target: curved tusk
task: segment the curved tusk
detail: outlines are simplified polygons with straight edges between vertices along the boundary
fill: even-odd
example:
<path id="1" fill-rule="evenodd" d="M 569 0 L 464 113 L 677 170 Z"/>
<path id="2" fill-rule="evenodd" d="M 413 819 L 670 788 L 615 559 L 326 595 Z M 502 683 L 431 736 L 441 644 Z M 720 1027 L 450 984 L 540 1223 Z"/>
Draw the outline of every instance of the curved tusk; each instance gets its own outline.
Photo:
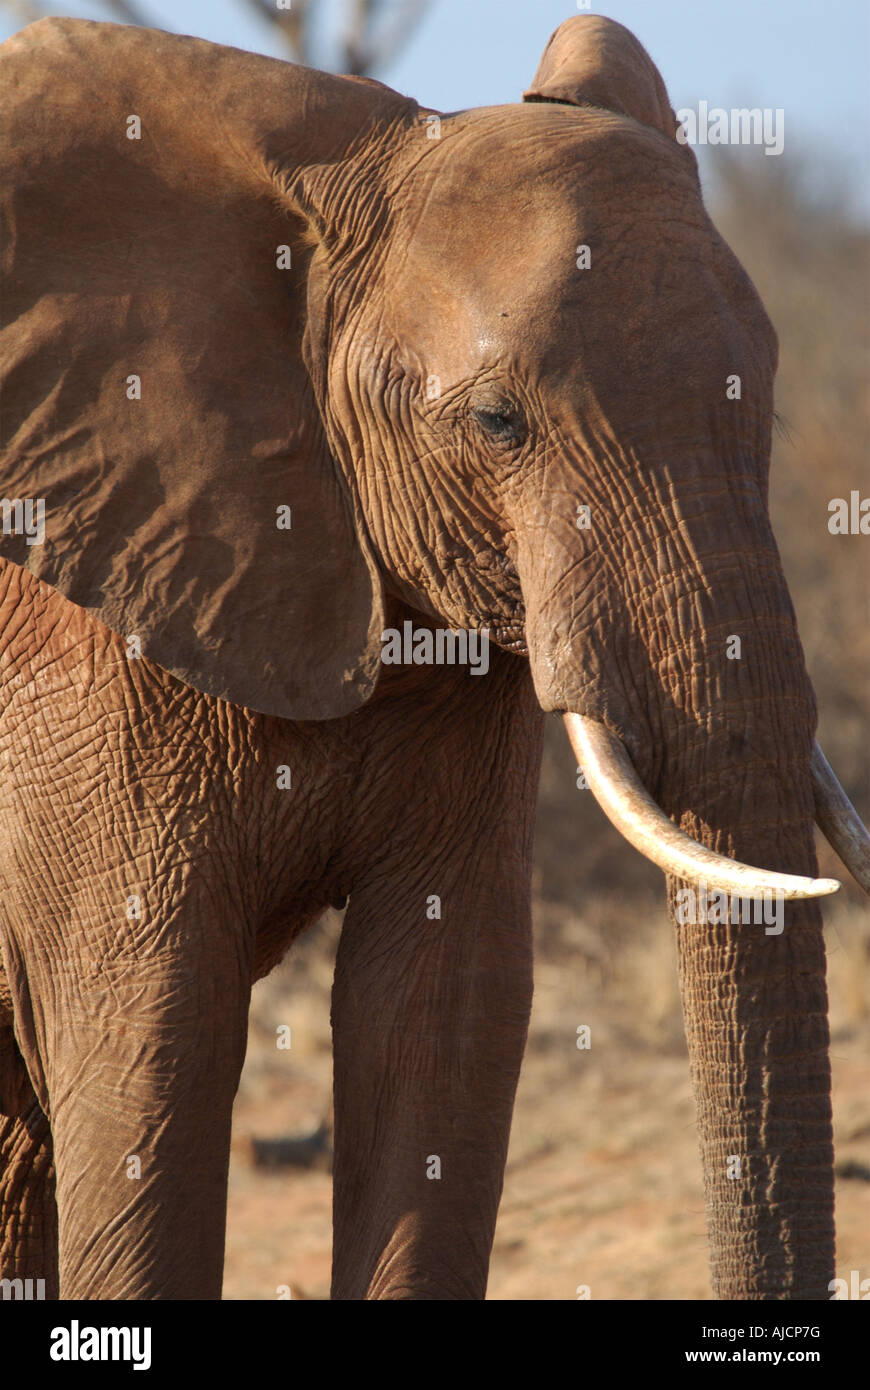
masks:
<path id="1" fill-rule="evenodd" d="M 812 753 L 810 766 L 812 775 L 816 822 L 826 838 L 859 885 L 870 895 L 870 835 L 830 766 L 817 740 Z"/>
<path id="2" fill-rule="evenodd" d="M 769 871 L 743 864 L 707 849 L 678 829 L 646 791 L 622 742 L 596 720 L 568 712 L 563 717 L 574 753 L 600 806 L 617 829 L 638 850 L 667 873 L 682 879 L 702 881 L 709 887 L 756 898 L 765 892 L 774 892 L 786 899 L 814 898 L 836 892 L 842 885 L 835 879 L 814 879 Z"/>

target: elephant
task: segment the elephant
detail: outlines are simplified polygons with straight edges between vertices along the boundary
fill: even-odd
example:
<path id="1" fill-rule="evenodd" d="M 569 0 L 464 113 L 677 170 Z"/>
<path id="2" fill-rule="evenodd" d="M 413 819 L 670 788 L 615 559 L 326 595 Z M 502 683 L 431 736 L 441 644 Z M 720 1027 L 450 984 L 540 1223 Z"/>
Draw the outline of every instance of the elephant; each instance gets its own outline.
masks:
<path id="1" fill-rule="evenodd" d="M 5 1278 L 39 1278 L 60 1299 L 220 1299 L 232 1104 L 244 1058 L 250 989 L 330 905 L 346 906 L 334 978 L 334 1299 L 483 1300 L 532 993 L 530 864 L 544 716 L 561 716 L 593 793 L 624 836 L 667 874 L 705 1181 L 712 1286 L 719 1299 L 825 1299 L 834 1270 L 833 1165 L 825 962 L 818 900 L 840 885 L 816 875 L 814 821 L 864 888 L 870 888 L 870 839 L 815 741 L 816 707 L 767 508 L 777 338 L 755 289 L 705 212 L 696 163 L 652 59 L 622 25 L 584 14 L 558 28 L 523 99 L 503 106 L 437 113 L 386 87 L 163 32 L 72 20 L 40 20 L 3 44 L 2 534 L 0 538 L 0 1113 L 0 1265 Z M 726 898 L 726 911 L 680 912 L 687 886 Z M 771 930 L 752 911 L 769 900 L 782 920 Z"/>

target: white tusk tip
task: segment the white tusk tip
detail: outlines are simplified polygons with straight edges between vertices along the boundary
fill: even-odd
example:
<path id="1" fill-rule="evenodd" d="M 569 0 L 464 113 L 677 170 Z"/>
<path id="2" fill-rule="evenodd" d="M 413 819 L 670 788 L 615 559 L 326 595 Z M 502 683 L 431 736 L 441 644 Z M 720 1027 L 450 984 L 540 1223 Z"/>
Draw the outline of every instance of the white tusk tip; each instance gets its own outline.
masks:
<path id="1" fill-rule="evenodd" d="M 808 897 L 819 897 L 829 895 L 837 892 L 841 889 L 842 885 L 840 881 L 828 878 L 822 878 L 809 881 L 807 892 Z"/>

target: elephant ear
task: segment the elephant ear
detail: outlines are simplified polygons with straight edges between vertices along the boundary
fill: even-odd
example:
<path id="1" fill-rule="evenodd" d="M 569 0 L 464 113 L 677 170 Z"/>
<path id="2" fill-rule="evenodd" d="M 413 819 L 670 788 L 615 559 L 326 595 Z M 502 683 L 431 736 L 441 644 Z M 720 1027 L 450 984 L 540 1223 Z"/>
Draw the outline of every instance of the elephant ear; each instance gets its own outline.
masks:
<path id="1" fill-rule="evenodd" d="M 522 98 L 529 102 L 553 102 L 605 108 L 655 128 L 675 140 L 678 123 L 660 73 L 643 47 L 630 31 L 617 22 L 601 16 L 588 15 L 569 18 L 551 36 L 531 85 Z"/>
<path id="2" fill-rule="evenodd" d="M 193 39 L 122 26 L 49 19 L 24 30 L 0 49 L 3 215 L 0 443 L 1 555 L 23 566 L 126 638 L 139 637 L 141 653 L 199 691 L 267 713 L 297 719 L 335 718 L 364 702 L 377 679 L 382 618 L 381 581 L 351 493 L 329 450 L 315 382 L 324 380 L 335 221 L 341 211 L 352 217 L 357 159 L 417 109 L 379 84 L 339 78 Z"/>

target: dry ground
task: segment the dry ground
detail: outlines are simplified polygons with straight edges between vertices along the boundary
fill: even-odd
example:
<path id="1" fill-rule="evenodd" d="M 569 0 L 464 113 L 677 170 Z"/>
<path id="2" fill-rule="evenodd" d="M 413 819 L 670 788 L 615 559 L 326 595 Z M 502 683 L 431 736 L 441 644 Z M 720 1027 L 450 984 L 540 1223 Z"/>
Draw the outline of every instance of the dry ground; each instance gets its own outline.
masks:
<path id="1" fill-rule="evenodd" d="M 614 902 L 604 899 L 584 921 L 556 905 L 538 905 L 536 988 L 530 1039 L 518 1095 L 504 1195 L 496 1235 L 488 1297 L 494 1299 L 575 1299 L 578 1284 L 589 1285 L 592 1299 L 709 1299 L 701 1177 L 671 938 L 660 895 L 645 922 L 646 939 L 620 943 Z M 235 1110 L 224 1298 L 272 1299 L 279 1285 L 289 1285 L 295 1298 L 324 1299 L 329 1286 L 331 1179 L 323 1170 L 260 1171 L 251 1164 L 245 1136 L 270 1137 L 313 1128 L 328 1113 L 331 1078 L 329 990 L 340 919 L 331 913 L 255 991 L 248 1058 Z M 838 1175 L 838 1274 L 870 1276 L 870 923 L 863 909 L 847 902 L 827 910 Z M 575 1036 L 579 1022 L 592 1028 L 592 1050 L 577 1051 Z M 292 1049 L 279 1052 L 274 1041 L 278 1024 L 291 1025 Z"/>

